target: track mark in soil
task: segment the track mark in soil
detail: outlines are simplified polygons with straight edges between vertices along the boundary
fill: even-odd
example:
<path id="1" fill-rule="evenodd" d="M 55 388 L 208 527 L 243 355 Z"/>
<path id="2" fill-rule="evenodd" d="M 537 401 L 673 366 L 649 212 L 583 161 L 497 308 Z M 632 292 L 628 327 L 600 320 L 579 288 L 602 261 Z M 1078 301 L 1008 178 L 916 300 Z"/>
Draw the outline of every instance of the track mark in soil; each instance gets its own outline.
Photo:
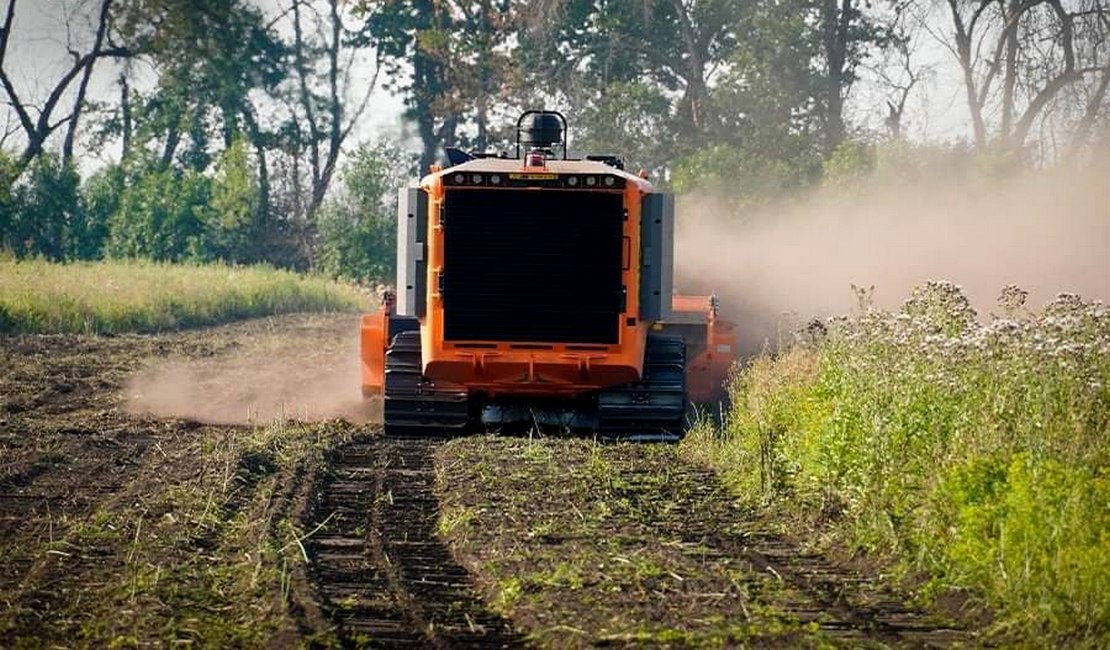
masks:
<path id="1" fill-rule="evenodd" d="M 457 565 L 437 536 L 438 502 L 434 493 L 435 473 L 431 457 L 441 440 L 365 437 L 344 445 L 333 453 L 328 477 L 322 481 L 322 490 L 306 530 L 318 529 L 307 546 L 312 560 L 311 574 L 324 607 L 337 624 L 339 637 L 345 646 L 364 645 L 395 647 L 515 647 L 523 644 L 504 619 L 489 611 L 473 593 L 466 570 Z"/>
<path id="2" fill-rule="evenodd" d="M 967 634 L 947 621 L 914 608 L 889 589 L 845 567 L 836 565 L 821 555 L 803 550 L 795 543 L 761 528 L 761 521 L 737 521 L 738 512 L 729 506 L 732 499 L 711 471 L 682 461 L 673 469 L 687 473 L 703 488 L 676 504 L 678 510 L 689 513 L 687 518 L 658 521 L 660 534 L 720 551 L 721 556 L 741 560 L 760 573 L 768 573 L 787 587 L 778 597 L 778 606 L 802 624 L 815 625 L 825 635 L 851 645 L 873 643 L 903 647 L 948 647 L 968 640 Z M 644 463 L 622 462 L 621 466 L 631 485 L 650 483 L 656 468 Z"/>
<path id="3" fill-rule="evenodd" d="M 712 472 L 684 460 L 673 446 L 597 443 L 585 440 L 481 438 L 453 440 L 436 453 L 446 489 L 442 496 L 447 520 L 460 522 L 449 536 L 459 557 L 475 571 L 488 597 L 506 605 L 513 622 L 545 644 L 555 646 L 624 645 L 806 647 L 948 647 L 975 639 L 946 620 L 908 606 L 898 593 L 770 532 L 768 523 L 739 508 Z"/>

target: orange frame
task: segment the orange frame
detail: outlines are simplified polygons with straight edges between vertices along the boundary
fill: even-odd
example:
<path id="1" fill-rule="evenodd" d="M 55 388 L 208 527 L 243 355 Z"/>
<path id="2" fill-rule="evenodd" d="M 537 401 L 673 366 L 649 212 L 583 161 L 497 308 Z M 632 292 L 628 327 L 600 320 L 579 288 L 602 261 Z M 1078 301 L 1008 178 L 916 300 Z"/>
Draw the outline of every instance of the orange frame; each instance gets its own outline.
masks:
<path id="1" fill-rule="evenodd" d="M 444 308 L 438 280 L 444 268 L 444 239 L 440 215 L 446 192 L 441 172 L 424 178 L 422 188 L 428 195 L 428 240 L 427 285 L 430 289 L 426 316 L 421 325 L 424 373 L 431 380 L 463 385 L 492 395 L 571 395 L 638 380 L 641 375 L 648 325 L 639 320 L 640 212 L 642 195 L 652 192 L 652 185 L 639 177 L 614 170 L 607 171 L 624 176 L 627 184 L 623 190 L 623 203 L 628 216 L 623 225 L 623 235 L 628 247 L 627 262 L 622 269 L 622 282 L 626 288 L 626 308 L 621 317 L 617 343 L 612 345 L 585 345 L 561 344 L 544 341 L 513 343 L 481 341 L 453 342 L 444 340 Z M 542 167 L 525 167 L 523 171 L 558 171 Z M 538 187 L 535 191 L 574 191 Z M 454 188 L 450 191 L 468 191 L 464 188 Z"/>

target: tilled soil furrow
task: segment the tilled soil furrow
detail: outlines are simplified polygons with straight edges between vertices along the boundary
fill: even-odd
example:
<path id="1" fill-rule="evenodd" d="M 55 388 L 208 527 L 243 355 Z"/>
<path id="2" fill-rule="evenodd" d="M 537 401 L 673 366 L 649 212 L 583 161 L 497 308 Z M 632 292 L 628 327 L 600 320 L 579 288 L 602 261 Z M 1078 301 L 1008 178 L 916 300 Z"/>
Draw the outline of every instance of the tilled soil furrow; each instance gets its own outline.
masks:
<path id="1" fill-rule="evenodd" d="M 769 574 L 789 588 L 778 604 L 788 614 L 802 623 L 815 624 L 828 636 L 850 643 L 876 642 L 904 647 L 946 647 L 966 638 L 965 633 L 908 606 L 890 593 L 844 567 L 838 566 L 818 554 L 808 552 L 786 539 L 766 532 L 734 534 L 722 534 L 722 524 L 745 525 L 730 508 L 731 499 L 714 474 L 681 461 L 667 471 L 688 473 L 690 482 L 701 485 L 700 489 L 687 491 L 678 502 L 660 510 L 660 516 L 652 524 L 662 536 L 717 551 L 724 557 L 742 560 L 758 573 Z M 649 487 L 658 469 L 648 463 L 629 462 L 621 465 L 625 485 Z M 684 517 L 665 516 L 671 512 L 689 513 Z M 637 490 L 631 488 L 629 495 L 634 496 Z"/>
<path id="2" fill-rule="evenodd" d="M 673 446 L 597 443 L 591 441 L 550 439 L 529 440 L 489 437 L 454 441 L 438 452 L 446 522 L 455 522 L 450 534 L 458 554 L 481 575 L 488 597 L 507 603 L 514 621 L 545 644 L 560 647 L 615 645 L 807 647 L 946 647 L 974 641 L 974 636 L 905 603 L 900 593 L 773 532 L 775 524 L 738 505 L 714 473 L 683 458 Z"/>
<path id="3" fill-rule="evenodd" d="M 325 480 L 309 530 L 323 523 L 324 527 L 311 539 L 312 575 L 326 608 L 336 622 L 341 643 L 348 646 L 369 644 L 376 647 L 513 647 L 523 645 L 505 620 L 489 611 L 473 594 L 467 572 L 456 564 L 437 537 L 438 503 L 433 490 L 435 477 L 431 456 L 439 441 L 406 439 L 364 438 L 345 445 L 333 454 L 329 480 Z"/>
<path id="4" fill-rule="evenodd" d="M 780 604 L 789 615 L 804 623 L 816 624 L 827 635 L 850 643 L 876 641 L 901 647 L 948 647 L 958 641 L 966 640 L 966 633 L 909 606 L 889 592 L 848 569 L 834 564 L 818 554 L 808 552 L 786 539 L 764 531 L 737 535 L 721 534 L 720 524 L 728 522 L 737 523 L 735 513 L 729 513 L 731 498 L 713 474 L 685 463 L 679 463 L 668 471 L 676 472 L 687 471 L 702 488 L 688 492 L 672 511 L 689 513 L 688 517 L 661 517 L 654 524 L 662 535 L 719 551 L 724 556 L 743 560 L 758 572 L 771 574 L 790 589 Z M 658 470 L 645 463 L 629 463 L 621 469 L 632 476 L 626 482 L 632 485 L 650 485 L 650 475 Z M 703 522 L 716 522 L 714 527 L 706 527 Z M 640 473 L 649 474 L 647 478 L 635 478 Z"/>

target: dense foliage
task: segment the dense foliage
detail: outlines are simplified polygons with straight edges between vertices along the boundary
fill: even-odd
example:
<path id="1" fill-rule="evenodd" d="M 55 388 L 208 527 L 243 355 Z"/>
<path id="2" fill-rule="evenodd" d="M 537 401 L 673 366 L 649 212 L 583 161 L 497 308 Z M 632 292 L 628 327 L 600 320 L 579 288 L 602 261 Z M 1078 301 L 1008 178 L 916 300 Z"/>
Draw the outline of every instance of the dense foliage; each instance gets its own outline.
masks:
<path id="1" fill-rule="evenodd" d="M 561 109 L 570 117 L 572 151 L 617 154 L 677 191 L 722 190 L 738 210 L 865 170 L 868 145 L 884 138 L 900 141 L 908 98 L 934 70 L 917 53 L 921 38 L 943 38 L 950 51 L 952 82 L 966 85 L 972 149 L 1016 165 L 1042 162 L 1087 149 L 1104 138 L 1109 74 L 1105 33 L 1110 14 L 1100 0 L 1060 3 L 979 0 L 945 6 L 913 0 L 891 3 L 710 0 L 358 0 L 96 0 L 39 12 L 56 20 L 65 41 L 58 50 L 60 76 L 20 77 L 15 49 L 39 42 L 27 0 L 10 0 L 0 14 L 0 92 L 5 98 L 5 125 L 0 138 L 0 247 L 14 255 L 66 259 L 126 258 L 269 263 L 373 282 L 388 278 L 392 231 L 383 225 L 394 190 L 382 186 L 372 168 L 389 169 L 389 180 L 427 170 L 447 146 L 488 150 L 509 147 L 514 119 L 525 108 Z M 366 142 L 360 124 L 377 108 L 375 90 L 394 91 L 405 103 L 412 153 Z M 866 79 L 869 96 L 857 98 Z"/>
<path id="2" fill-rule="evenodd" d="M 981 598 L 1000 615 L 998 631 L 1047 632 L 1060 639 L 1096 645 L 1110 639 L 1110 599 L 1104 587 L 1110 579 L 1107 531 L 1110 527 L 1110 452 L 1105 441 L 1110 430 L 1110 309 L 1063 294 L 1036 312 L 1025 311 L 1023 291 L 1009 286 L 1000 298 L 1000 315 L 981 325 L 959 287 L 935 281 L 919 288 L 897 313 L 865 308 L 855 317 L 810 324 L 795 346 L 778 356 L 757 358 L 741 371 L 732 387 L 733 406 L 723 432 L 694 436 L 689 447 L 718 465 L 747 498 L 770 505 L 780 512 L 799 511 L 829 527 L 834 539 L 896 557 L 906 569 L 927 571 L 933 593 L 954 587 Z"/>

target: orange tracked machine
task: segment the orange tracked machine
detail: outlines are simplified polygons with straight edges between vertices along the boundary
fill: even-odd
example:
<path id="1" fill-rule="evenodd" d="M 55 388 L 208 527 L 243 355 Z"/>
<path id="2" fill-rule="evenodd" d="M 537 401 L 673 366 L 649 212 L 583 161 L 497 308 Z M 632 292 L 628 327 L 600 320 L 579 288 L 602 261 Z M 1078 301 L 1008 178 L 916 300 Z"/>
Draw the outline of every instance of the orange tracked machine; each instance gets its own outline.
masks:
<path id="1" fill-rule="evenodd" d="M 384 300 L 381 312 L 363 315 L 361 327 L 362 390 L 365 396 L 382 395 L 386 432 L 427 432 L 518 423 L 594 431 L 607 436 L 681 436 L 689 403 L 719 399 L 722 382 L 734 358 L 734 325 L 719 318 L 714 296 L 672 296 L 674 197 L 658 191 L 640 175 L 628 174 L 615 156 L 567 157 L 565 117 L 553 111 L 528 111 L 517 122 L 516 157 L 447 151 L 451 165 L 432 168 L 430 174 L 400 190 L 398 217 L 397 294 Z"/>

